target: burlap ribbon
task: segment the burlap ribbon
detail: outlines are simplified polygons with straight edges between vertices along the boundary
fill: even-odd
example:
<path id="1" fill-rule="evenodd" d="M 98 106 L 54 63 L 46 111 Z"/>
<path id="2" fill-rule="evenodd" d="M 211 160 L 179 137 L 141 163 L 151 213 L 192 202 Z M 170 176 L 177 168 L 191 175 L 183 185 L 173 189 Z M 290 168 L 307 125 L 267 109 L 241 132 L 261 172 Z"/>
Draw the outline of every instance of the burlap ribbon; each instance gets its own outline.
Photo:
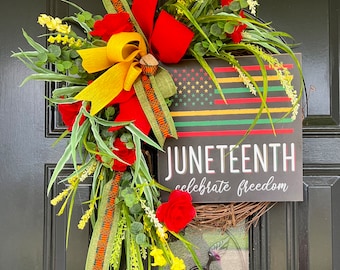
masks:
<path id="1" fill-rule="evenodd" d="M 103 190 L 102 195 L 101 202 L 99 206 L 97 221 L 92 234 L 90 245 L 88 251 L 86 265 L 85 270 L 98 270 L 109 269 L 109 264 L 113 247 L 111 244 L 115 236 L 116 231 L 120 213 L 120 209 L 117 209 L 116 200 L 118 193 L 119 189 L 119 185 L 123 172 L 117 172 L 113 179 L 106 183 Z"/>
<path id="2" fill-rule="evenodd" d="M 166 138 L 171 137 L 177 138 L 177 134 L 174 123 L 167 105 L 164 99 L 173 96 L 176 92 L 176 87 L 170 74 L 165 70 L 158 67 L 158 61 L 150 54 L 148 54 L 140 60 L 142 71 L 141 78 L 135 82 L 134 87 L 136 94 L 147 117 L 158 143 L 163 146 Z"/>
<path id="3" fill-rule="evenodd" d="M 94 73 L 99 71 L 106 70 L 105 72 L 74 97 L 77 100 L 84 100 L 91 101 L 91 115 L 95 115 L 97 113 L 112 101 L 122 90 L 129 91 L 141 72 L 141 69 L 138 65 L 137 57 L 140 56 L 146 55 L 147 51 L 145 42 L 142 36 L 136 32 L 121 32 L 112 36 L 105 47 L 99 47 L 80 50 L 78 52 L 83 61 L 82 64 L 85 70 L 90 73 Z"/>

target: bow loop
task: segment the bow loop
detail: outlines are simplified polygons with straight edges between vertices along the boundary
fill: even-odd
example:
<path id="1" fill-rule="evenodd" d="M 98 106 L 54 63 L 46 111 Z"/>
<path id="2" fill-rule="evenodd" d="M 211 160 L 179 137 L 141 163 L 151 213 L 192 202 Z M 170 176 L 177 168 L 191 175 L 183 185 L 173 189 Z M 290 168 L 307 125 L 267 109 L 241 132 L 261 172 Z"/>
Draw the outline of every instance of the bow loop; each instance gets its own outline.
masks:
<path id="1" fill-rule="evenodd" d="M 77 100 L 84 100 L 91 101 L 91 107 L 90 114 L 94 115 L 97 113 L 107 105 L 123 90 L 129 91 L 142 71 L 138 64 L 137 58 L 144 56 L 147 52 L 146 44 L 143 38 L 139 33 L 133 32 L 122 32 L 111 36 L 106 47 L 102 47 L 79 50 L 78 52 L 83 60 L 83 67 L 87 72 L 92 73 L 107 69 L 106 71 L 74 97 Z"/>
<path id="2" fill-rule="evenodd" d="M 142 56 L 146 55 L 147 51 L 146 45 L 143 38 L 139 33 L 135 32 L 122 32 L 112 36 L 109 40 L 107 46 L 107 57 L 111 62 L 113 64 L 119 62 L 130 62 L 134 60 L 138 55 Z"/>

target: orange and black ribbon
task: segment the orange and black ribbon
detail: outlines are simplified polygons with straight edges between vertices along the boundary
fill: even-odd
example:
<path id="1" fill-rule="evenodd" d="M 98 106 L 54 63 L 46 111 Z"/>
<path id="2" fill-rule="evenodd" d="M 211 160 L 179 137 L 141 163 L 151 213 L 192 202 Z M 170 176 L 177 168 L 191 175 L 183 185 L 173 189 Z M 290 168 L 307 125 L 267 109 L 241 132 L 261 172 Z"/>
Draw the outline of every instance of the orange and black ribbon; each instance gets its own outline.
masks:
<path id="1" fill-rule="evenodd" d="M 116 172 L 114 178 L 105 185 L 101 201 L 99 208 L 97 221 L 93 231 L 89 248 L 86 265 L 85 269 L 90 270 L 98 270 L 109 269 L 109 264 L 113 247 L 110 244 L 115 235 L 115 230 L 112 229 L 114 222 L 114 216 L 116 208 L 116 199 L 118 195 L 119 185 L 123 172 Z"/>
<path id="2" fill-rule="evenodd" d="M 135 82 L 134 86 L 136 94 L 147 117 L 156 138 L 162 147 L 166 138 L 170 137 L 177 138 L 177 134 L 175 126 L 168 107 L 164 98 L 169 97 L 176 93 L 176 87 L 169 73 L 163 69 L 158 69 L 158 62 L 150 53 L 142 58 L 140 62 L 142 70 L 141 78 Z"/>

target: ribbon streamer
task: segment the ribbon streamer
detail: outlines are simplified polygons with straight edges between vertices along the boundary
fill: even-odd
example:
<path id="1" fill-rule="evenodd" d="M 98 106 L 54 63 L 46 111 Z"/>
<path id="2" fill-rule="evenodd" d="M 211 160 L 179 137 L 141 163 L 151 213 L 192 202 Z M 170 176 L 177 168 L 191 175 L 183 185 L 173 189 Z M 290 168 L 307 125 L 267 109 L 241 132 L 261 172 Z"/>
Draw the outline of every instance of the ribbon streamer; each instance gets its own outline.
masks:
<path id="1" fill-rule="evenodd" d="M 98 218 L 92 234 L 90 245 L 88 251 L 88 253 L 85 270 L 96 270 L 109 269 L 109 264 L 113 247 L 110 244 L 113 240 L 115 236 L 117 228 L 115 226 L 117 223 L 115 219 L 117 217 L 116 213 L 120 214 L 116 208 L 116 199 L 118 195 L 119 185 L 123 172 L 116 172 L 115 177 L 106 184 L 105 184 L 99 209 L 98 214 Z"/>
<path id="2" fill-rule="evenodd" d="M 177 134 L 175 126 L 168 107 L 164 98 L 172 96 L 176 93 L 176 87 L 169 73 L 163 69 L 158 69 L 158 61 L 150 54 L 149 54 L 141 58 L 142 72 L 141 79 L 136 81 L 134 85 L 134 89 L 153 131 L 156 138 L 161 147 L 163 146 L 166 138 L 171 137 L 177 138 Z"/>
<path id="3" fill-rule="evenodd" d="M 90 84 L 74 97 L 77 100 L 84 100 L 91 101 L 91 107 L 90 114 L 94 115 L 97 113 L 107 105 L 123 90 L 129 91 L 141 72 L 141 68 L 137 66 L 136 58 L 147 54 L 146 45 L 142 36 L 136 32 L 122 32 L 112 36 L 108 42 L 106 47 L 101 47 L 79 50 L 78 52 L 83 60 L 82 64 L 85 70 L 90 73 L 93 73 L 107 69 L 105 72 Z"/>

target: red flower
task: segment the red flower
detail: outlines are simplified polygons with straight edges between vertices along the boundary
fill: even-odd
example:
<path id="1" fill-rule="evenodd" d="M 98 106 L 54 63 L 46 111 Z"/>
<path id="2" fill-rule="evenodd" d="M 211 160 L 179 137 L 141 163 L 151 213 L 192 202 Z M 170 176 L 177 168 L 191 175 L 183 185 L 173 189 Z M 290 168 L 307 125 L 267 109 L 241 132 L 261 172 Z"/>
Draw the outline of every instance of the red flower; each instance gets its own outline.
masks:
<path id="1" fill-rule="evenodd" d="M 223 6 L 232 4 L 230 3 L 233 2 L 233 0 L 221 0 L 221 5 Z"/>
<path id="2" fill-rule="evenodd" d="M 68 104 L 58 104 L 58 110 L 61 116 L 63 122 L 66 126 L 69 131 L 72 131 L 72 127 L 77 116 L 82 105 L 82 102 L 80 101 L 77 102 Z M 82 125 L 86 118 L 83 114 L 80 119 L 79 124 Z"/>
<path id="3" fill-rule="evenodd" d="M 135 162 L 136 158 L 135 149 L 128 149 L 123 141 L 119 140 L 121 139 L 117 137 L 113 144 L 114 149 L 112 152 L 122 160 L 126 162 L 126 163 L 119 161 L 121 160 L 116 159 L 114 160 L 112 168 L 113 170 L 122 172 L 126 170 L 128 166 L 133 164 Z M 96 159 L 101 162 L 103 162 L 103 161 L 100 155 L 96 155 Z"/>
<path id="4" fill-rule="evenodd" d="M 232 34 L 230 34 L 230 36 L 234 43 L 240 43 L 242 41 L 243 35 L 242 37 L 242 33 L 247 27 L 247 25 L 245 24 L 240 23 L 239 25 L 235 26 L 234 30 Z M 243 10 L 241 10 L 239 15 L 243 18 L 245 18 Z"/>
<path id="5" fill-rule="evenodd" d="M 186 227 L 189 222 L 195 217 L 196 213 L 195 209 L 192 204 L 192 200 L 191 195 L 187 192 L 182 191 L 178 190 L 173 190 L 170 194 L 168 202 L 161 204 L 156 211 L 156 216 L 160 222 L 163 222 L 168 229 L 177 233 L 181 230 Z"/>
<path id="6" fill-rule="evenodd" d="M 133 25 L 130 21 L 130 19 L 129 14 L 125 12 L 121 12 L 121 13 L 110 14 L 106 14 L 103 18 L 102 20 L 99 20 L 95 22 L 94 26 L 94 30 L 90 32 L 91 35 L 101 37 L 102 40 L 107 41 L 108 41 L 113 34 L 116 34 L 122 32 L 130 32 L 134 31 Z"/>
<path id="7" fill-rule="evenodd" d="M 117 138 L 114 143 L 113 145 L 115 149 L 114 148 L 113 153 L 119 157 L 121 159 L 127 163 L 124 163 L 117 159 L 114 160 L 114 163 L 112 167 L 113 170 L 122 172 L 126 170 L 128 166 L 133 164 L 135 162 L 136 158 L 135 149 L 129 149 L 127 148 L 125 143 L 120 140 L 120 138 Z"/>
<path id="8" fill-rule="evenodd" d="M 145 114 L 135 93 L 134 88 L 129 91 L 122 91 L 116 98 L 111 101 L 109 105 L 119 104 L 119 112 L 114 121 L 120 122 L 129 121 L 133 121 L 136 127 L 140 129 L 144 134 L 148 135 L 151 129 L 151 127 Z M 121 128 L 120 126 L 115 126 L 108 129 L 112 132 Z"/>

